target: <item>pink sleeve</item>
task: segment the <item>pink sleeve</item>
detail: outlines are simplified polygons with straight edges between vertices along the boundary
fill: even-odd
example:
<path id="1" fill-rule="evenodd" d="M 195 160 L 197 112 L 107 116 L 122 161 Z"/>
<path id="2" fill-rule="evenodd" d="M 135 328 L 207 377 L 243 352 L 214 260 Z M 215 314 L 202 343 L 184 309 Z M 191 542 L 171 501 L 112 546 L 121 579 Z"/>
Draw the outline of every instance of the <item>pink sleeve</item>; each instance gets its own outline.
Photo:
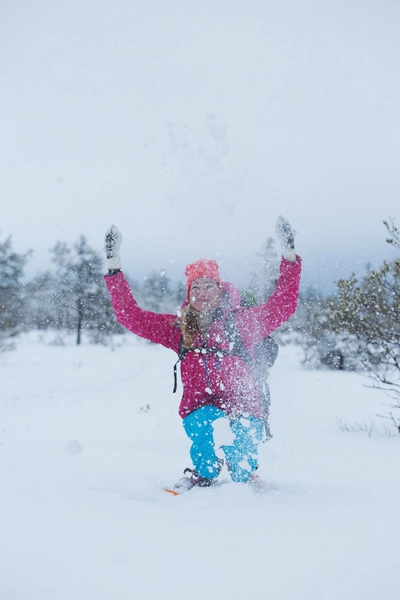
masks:
<path id="1" fill-rule="evenodd" d="M 181 335 L 180 331 L 174 324 L 178 318 L 174 315 L 168 314 L 159 314 L 141 309 L 132 295 L 129 285 L 122 272 L 115 275 L 104 277 L 105 282 L 108 289 L 116 317 L 120 324 L 133 333 L 152 342 L 160 344 L 177 352 Z"/>
<path id="2" fill-rule="evenodd" d="M 301 269 L 301 259 L 298 255 L 295 262 L 288 261 L 282 258 L 280 266 L 280 274 L 275 292 L 272 295 L 265 303 L 250 309 L 244 310 L 237 315 L 237 325 L 239 333 L 246 346 L 250 349 L 257 343 L 275 330 L 286 321 L 296 310 L 299 292 Z"/>

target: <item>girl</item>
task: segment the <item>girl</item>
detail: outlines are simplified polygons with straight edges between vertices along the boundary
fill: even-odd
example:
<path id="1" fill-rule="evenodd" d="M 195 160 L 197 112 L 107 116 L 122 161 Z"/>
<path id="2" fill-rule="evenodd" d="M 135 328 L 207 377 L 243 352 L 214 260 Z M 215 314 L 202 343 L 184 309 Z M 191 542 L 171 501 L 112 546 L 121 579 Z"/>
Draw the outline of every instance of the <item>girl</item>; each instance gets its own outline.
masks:
<path id="1" fill-rule="evenodd" d="M 232 481 L 261 485 L 255 474 L 258 464 L 258 445 L 262 439 L 263 430 L 261 393 L 253 370 L 244 353 L 251 357 L 257 344 L 287 320 L 295 311 L 298 298 L 301 268 L 301 259 L 295 254 L 293 230 L 286 219 L 279 217 L 276 230 L 282 246 L 282 257 L 276 290 L 264 304 L 250 308 L 241 307 L 239 290 L 230 283 L 221 281 L 217 263 L 213 260 L 202 259 L 186 267 L 187 293 L 180 317 L 169 314 L 159 314 L 141 309 L 135 300 L 121 270 L 121 262 L 119 253 L 122 237 L 117 227 L 113 226 L 106 232 L 105 240 L 108 270 L 105 280 L 118 321 L 131 332 L 175 351 L 181 360 L 181 374 L 183 394 L 179 409 L 185 431 L 192 442 L 190 453 L 194 468 L 185 470 L 189 475 L 178 482 L 174 489 L 189 489 L 194 486 L 212 486 L 216 481 L 225 460 L 216 456 L 213 424 L 217 419 L 226 418 L 234 435 L 233 444 L 221 446 Z M 238 339 L 244 351 L 237 353 Z"/>

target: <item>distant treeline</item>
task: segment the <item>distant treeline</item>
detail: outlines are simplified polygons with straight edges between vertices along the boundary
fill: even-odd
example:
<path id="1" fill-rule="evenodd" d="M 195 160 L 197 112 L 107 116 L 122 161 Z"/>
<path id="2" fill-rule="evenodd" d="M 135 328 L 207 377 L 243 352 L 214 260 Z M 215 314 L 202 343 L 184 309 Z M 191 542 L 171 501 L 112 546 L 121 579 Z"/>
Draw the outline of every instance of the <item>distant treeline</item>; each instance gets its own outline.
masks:
<path id="1" fill-rule="evenodd" d="M 81 344 L 83 330 L 93 343 L 107 343 L 113 334 L 126 332 L 116 321 L 103 278 L 104 272 L 104 257 L 88 245 L 86 238 L 82 235 L 75 243 L 58 242 L 50 251 L 54 268 L 38 274 L 27 283 L 23 283 L 25 267 L 32 252 L 18 254 L 13 251 L 11 236 L 0 242 L 0 343 L 4 349 L 11 346 L 6 341 L 23 331 L 52 329 L 61 332 L 76 332 L 76 344 Z M 173 283 L 164 269 L 150 273 L 140 281 L 131 278 L 125 273 L 135 297 L 140 306 L 150 311 L 171 313 L 175 314 L 185 299 L 185 286 L 183 282 Z M 273 292 L 279 266 L 278 257 L 273 248 L 273 241 L 269 239 L 261 255 L 261 273 L 250 274 L 248 288 L 261 302 Z"/>
<path id="2" fill-rule="evenodd" d="M 394 395 L 396 402 L 393 406 L 400 409 L 400 257 L 374 270 L 366 266 L 365 275 L 358 280 L 354 275 L 338 282 L 335 293 L 325 296 L 312 288 L 301 292 L 297 313 L 273 336 L 282 344 L 293 343 L 300 345 L 303 350 L 305 364 L 314 368 L 328 367 L 333 369 L 364 371 L 370 375 L 374 385 Z M 93 343 L 109 343 L 114 334 L 122 334 L 125 330 L 117 323 L 103 279 L 104 257 L 91 248 L 83 235 L 72 245 L 59 241 L 51 251 L 54 269 L 40 273 L 27 283 L 23 283 L 25 267 L 32 252 L 18 254 L 13 251 L 11 235 L 4 240 L 0 240 L 0 351 L 10 349 L 14 337 L 24 331 L 53 329 L 61 334 L 75 332 L 77 345 L 81 343 L 83 331 Z M 141 281 L 128 279 L 134 295 L 140 306 L 150 311 L 175 313 L 184 300 L 185 286 L 183 282 L 174 285 L 165 270 L 151 272 Z M 257 256 L 258 266 L 249 274 L 246 289 L 261 303 L 274 292 L 278 275 L 280 258 L 275 250 L 275 241 L 270 237 Z M 400 252 L 400 232 L 391 220 L 384 222 L 389 236 L 387 242 Z"/>

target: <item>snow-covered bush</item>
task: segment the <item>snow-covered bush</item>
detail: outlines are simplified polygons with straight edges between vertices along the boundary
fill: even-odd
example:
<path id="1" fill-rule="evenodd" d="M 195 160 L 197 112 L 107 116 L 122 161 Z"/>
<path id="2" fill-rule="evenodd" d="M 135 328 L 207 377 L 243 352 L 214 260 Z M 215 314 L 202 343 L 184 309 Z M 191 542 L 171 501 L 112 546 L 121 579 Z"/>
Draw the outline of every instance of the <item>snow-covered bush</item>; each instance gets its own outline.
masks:
<path id="1" fill-rule="evenodd" d="M 400 430 L 400 420 L 392 411 L 400 408 L 400 258 L 390 261 L 386 261 L 377 269 L 370 269 L 364 277 L 358 280 L 354 274 L 348 279 L 338 281 L 338 296 L 337 301 L 330 303 L 330 313 L 336 334 L 340 336 L 346 335 L 355 337 L 359 345 L 359 359 L 367 370 L 374 386 L 387 392 L 395 401 L 388 415 Z M 384 223 L 391 237 L 387 241 L 400 251 L 400 233 L 392 221 Z"/>
<path id="2" fill-rule="evenodd" d="M 340 370 L 356 370 L 363 368 L 359 359 L 360 345 L 356 337 L 346 332 L 338 333 L 334 331 L 330 311 L 330 307 L 335 305 L 336 296 L 332 295 L 327 297 L 310 287 L 306 292 L 301 293 L 297 310 L 295 314 L 280 332 L 280 341 L 294 343 L 300 346 L 304 352 L 303 363 L 313 368 L 321 368 L 325 367 Z"/>

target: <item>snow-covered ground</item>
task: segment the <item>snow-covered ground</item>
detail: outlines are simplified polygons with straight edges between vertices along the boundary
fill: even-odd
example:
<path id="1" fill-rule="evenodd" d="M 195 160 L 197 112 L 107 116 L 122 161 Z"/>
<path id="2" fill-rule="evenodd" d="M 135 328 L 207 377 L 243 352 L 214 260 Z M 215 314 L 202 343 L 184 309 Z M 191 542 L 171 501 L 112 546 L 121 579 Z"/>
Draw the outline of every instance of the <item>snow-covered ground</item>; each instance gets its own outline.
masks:
<path id="1" fill-rule="evenodd" d="M 172 395 L 173 353 L 127 334 L 116 349 L 90 345 L 74 346 L 72 338 L 65 347 L 48 344 L 55 336 L 32 333 L 17 340 L 17 351 L 0 355 L 0 469 L 1 475 L 0 600 L 198 600 L 270 599 L 275 600 L 399 600 L 400 478 L 400 436 L 342 432 L 336 419 L 352 425 L 374 418 L 381 433 L 384 429 L 374 413 L 382 411 L 383 393 L 363 387 L 364 379 L 352 373 L 314 372 L 301 368 L 298 348 L 283 347 L 271 373 L 272 405 L 271 428 L 275 438 L 261 446 L 260 474 L 277 488 L 266 494 L 256 494 L 244 484 L 229 484 L 216 489 L 197 489 L 176 498 L 162 491 L 163 486 L 173 484 L 189 464 L 189 444 L 177 413 L 179 394 Z"/>

